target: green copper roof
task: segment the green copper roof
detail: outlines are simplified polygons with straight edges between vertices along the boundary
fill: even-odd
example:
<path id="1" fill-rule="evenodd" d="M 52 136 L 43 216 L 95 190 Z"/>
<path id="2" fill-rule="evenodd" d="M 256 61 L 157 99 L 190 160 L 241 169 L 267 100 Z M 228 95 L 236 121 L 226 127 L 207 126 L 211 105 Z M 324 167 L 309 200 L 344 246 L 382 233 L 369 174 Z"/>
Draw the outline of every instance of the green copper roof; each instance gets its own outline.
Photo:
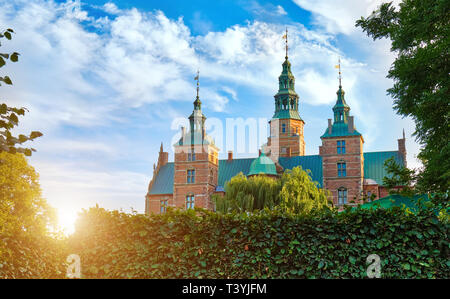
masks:
<path id="1" fill-rule="evenodd" d="M 382 152 L 368 152 L 364 153 L 364 179 L 372 179 L 376 181 L 379 185 L 383 185 L 383 177 L 388 176 L 384 166 L 384 162 L 389 158 L 394 157 L 394 160 L 401 165 L 405 165 L 402 157 L 398 151 L 386 151 Z"/>
<path id="2" fill-rule="evenodd" d="M 419 199 L 425 202 L 430 200 L 427 194 L 417 195 L 411 197 L 407 197 L 395 194 L 384 197 L 361 205 L 361 208 L 367 209 L 376 208 L 381 208 L 388 209 L 394 207 L 403 207 L 407 208 L 412 212 L 416 212 L 419 208 L 418 203 Z"/>
<path id="3" fill-rule="evenodd" d="M 323 182 L 322 167 L 322 157 L 318 155 L 311 155 L 307 156 L 283 157 L 279 157 L 279 164 L 285 169 L 291 169 L 297 166 L 301 166 L 304 171 L 308 169 L 311 171 L 310 175 L 313 181 L 317 182 L 319 187 L 321 187 Z"/>
<path id="4" fill-rule="evenodd" d="M 215 144 L 213 138 L 206 134 L 204 135 L 206 136 L 202 136 L 203 133 L 200 131 L 193 131 L 195 132 L 190 132 L 186 133 L 184 140 L 184 142 L 182 137 L 175 145 L 198 145 L 202 144 L 207 145 L 213 145 Z"/>
<path id="5" fill-rule="evenodd" d="M 158 174 L 154 180 L 152 188 L 149 192 L 150 195 L 157 194 L 173 194 L 173 187 L 174 167 L 174 163 L 170 162 L 160 168 Z"/>
<path id="6" fill-rule="evenodd" d="M 298 111 L 292 110 L 278 110 L 280 111 L 275 111 L 275 112 L 272 118 L 283 119 L 295 119 L 302 120 L 300 116 L 299 115 Z"/>
<path id="7" fill-rule="evenodd" d="M 384 162 L 392 156 L 400 165 L 404 165 L 402 157 L 398 151 L 388 151 L 384 152 L 370 152 L 364 153 L 364 175 L 365 179 L 372 179 L 382 186 L 382 180 L 387 174 L 384 168 Z M 322 157 L 318 155 L 308 155 L 310 156 L 279 157 L 279 164 L 285 169 L 291 169 L 297 166 L 301 166 L 304 170 L 309 169 L 311 172 L 311 177 L 313 181 L 317 182 L 320 188 L 323 182 Z M 257 159 L 253 158 L 247 158 L 243 159 L 234 159 L 230 161 L 226 159 L 219 161 L 218 186 L 222 186 L 241 171 L 245 175 L 250 174 L 251 164 Z M 174 163 L 170 162 L 160 168 L 160 170 L 154 182 L 149 194 L 173 194 Z"/>
<path id="8" fill-rule="evenodd" d="M 218 186 L 225 186 L 225 183 L 229 181 L 233 177 L 241 172 L 245 175 L 248 175 L 250 168 L 251 163 L 256 159 L 254 158 L 245 158 L 243 159 L 223 160 L 219 160 Z"/>
<path id="9" fill-rule="evenodd" d="M 348 127 L 348 123 L 340 122 L 335 122 L 332 126 L 331 135 L 328 131 L 328 127 L 325 131 L 321 138 L 335 137 L 354 136 L 360 136 L 361 134 L 355 129 L 351 132 L 350 132 Z"/>
<path id="10" fill-rule="evenodd" d="M 268 157 L 263 153 L 261 153 L 261 155 L 252 162 L 250 168 L 248 175 L 255 175 L 262 174 L 273 175 L 277 175 L 275 163 Z"/>

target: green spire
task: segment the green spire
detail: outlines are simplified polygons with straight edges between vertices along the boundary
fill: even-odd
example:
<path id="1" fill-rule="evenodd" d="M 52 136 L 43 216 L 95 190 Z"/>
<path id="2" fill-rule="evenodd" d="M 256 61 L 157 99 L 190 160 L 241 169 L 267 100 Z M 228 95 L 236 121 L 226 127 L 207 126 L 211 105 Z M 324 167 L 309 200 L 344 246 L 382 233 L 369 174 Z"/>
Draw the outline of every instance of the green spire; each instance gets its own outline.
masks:
<path id="1" fill-rule="evenodd" d="M 336 94 L 337 94 L 337 100 L 335 106 L 333 107 L 334 117 L 334 122 L 337 123 L 348 123 L 348 120 L 350 108 L 347 104 L 344 97 L 345 93 L 342 87 L 342 83 L 341 79 L 342 79 L 341 73 L 340 58 L 339 60 L 338 68 L 339 70 L 339 88 Z"/>
<path id="2" fill-rule="evenodd" d="M 201 110 L 201 102 L 199 96 L 199 71 L 197 71 L 197 76 L 193 79 L 197 81 L 197 93 L 196 98 L 193 104 L 194 104 L 194 109 L 192 113 L 189 117 L 190 125 L 191 132 L 197 131 L 202 132 L 202 136 L 204 133 L 204 125 L 206 118 L 203 114 Z"/>
<path id="3" fill-rule="evenodd" d="M 288 49 L 287 32 L 286 28 L 286 33 L 283 37 L 286 41 L 286 53 L 285 60 L 282 65 L 282 71 L 279 77 L 279 87 L 278 92 L 275 96 L 275 112 L 273 118 L 278 118 L 283 119 L 288 118 L 301 119 L 298 112 L 299 97 L 295 90 L 295 78 L 291 70 L 291 64 L 288 59 Z"/>

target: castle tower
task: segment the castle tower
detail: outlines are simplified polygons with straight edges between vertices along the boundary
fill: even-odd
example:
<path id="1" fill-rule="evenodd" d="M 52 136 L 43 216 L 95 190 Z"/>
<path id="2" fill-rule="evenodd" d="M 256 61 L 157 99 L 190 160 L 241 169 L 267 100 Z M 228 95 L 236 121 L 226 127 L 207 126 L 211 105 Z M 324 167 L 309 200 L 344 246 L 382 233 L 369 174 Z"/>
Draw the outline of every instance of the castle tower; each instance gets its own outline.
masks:
<path id="1" fill-rule="evenodd" d="M 197 83 L 197 95 L 194 103 L 194 109 L 189 118 L 190 127 L 187 133 L 182 127 L 182 135 L 180 139 L 174 146 L 175 157 L 174 158 L 174 175 L 173 198 L 174 207 L 187 208 L 200 207 L 208 209 L 213 209 L 213 205 L 211 201 L 210 196 L 214 191 L 218 181 L 218 155 L 219 149 L 215 146 L 214 141 L 205 131 L 205 122 L 206 118 L 203 114 L 201 108 L 201 102 L 199 96 L 199 76 L 198 73 L 196 77 Z"/>
<path id="2" fill-rule="evenodd" d="M 288 59 L 287 30 L 284 37 L 286 40 L 286 53 L 285 60 L 282 65 L 282 72 L 279 78 L 279 88 L 278 93 L 274 96 L 275 100 L 275 112 L 270 122 L 270 136 L 265 151 L 268 151 L 272 160 L 277 161 L 279 157 L 301 156 L 305 155 L 304 128 L 304 123 L 299 114 L 299 97 L 295 90 L 295 78 L 291 71 L 291 64 Z"/>
<path id="3" fill-rule="evenodd" d="M 333 204 L 339 206 L 345 204 L 351 204 L 351 201 L 359 202 L 363 188 L 364 164 L 363 145 L 364 141 L 362 135 L 355 129 L 353 116 L 349 115 L 350 108 L 347 104 L 344 97 L 345 93 L 341 85 L 340 64 L 339 65 L 339 88 L 337 92 L 337 101 L 333 108 L 334 120 L 328 119 L 328 127 L 323 135 L 321 136 L 322 144 L 319 148 L 319 153 L 322 158 L 323 176 L 323 188 L 328 189 L 332 194 Z"/>

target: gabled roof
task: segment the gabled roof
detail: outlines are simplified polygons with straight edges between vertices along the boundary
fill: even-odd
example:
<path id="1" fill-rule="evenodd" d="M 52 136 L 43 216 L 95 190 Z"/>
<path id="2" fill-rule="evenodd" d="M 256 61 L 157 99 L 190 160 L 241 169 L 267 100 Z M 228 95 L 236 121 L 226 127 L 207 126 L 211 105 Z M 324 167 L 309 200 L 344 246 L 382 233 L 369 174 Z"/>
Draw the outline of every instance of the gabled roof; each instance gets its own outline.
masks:
<path id="1" fill-rule="evenodd" d="M 171 162 L 160 167 L 159 171 L 156 177 L 157 178 L 153 178 L 154 180 L 151 190 L 150 189 L 148 193 L 151 195 L 158 194 L 173 194 L 173 188 L 174 168 L 174 164 L 175 163 Z"/>
<path id="2" fill-rule="evenodd" d="M 381 186 L 383 182 L 383 178 L 387 173 L 384 167 L 384 162 L 391 157 L 394 157 L 394 160 L 401 165 L 405 165 L 403 159 L 398 151 L 387 151 L 383 152 L 368 152 L 364 153 L 364 178 L 374 180 Z M 311 177 L 313 181 L 317 182 L 320 188 L 323 182 L 322 157 L 318 155 L 308 155 L 310 156 L 279 157 L 279 164 L 285 169 L 291 169 L 297 166 L 302 166 L 302 169 L 311 171 Z M 236 175 L 241 172 L 245 175 L 249 175 L 251 165 L 255 158 L 246 158 L 242 159 L 235 159 L 228 161 L 227 159 L 219 160 L 218 186 L 224 187 L 226 182 Z M 158 175 L 153 179 L 155 180 L 149 193 L 150 195 L 157 194 L 173 194 L 174 167 L 174 163 L 170 162 L 160 168 Z"/>
<path id="3" fill-rule="evenodd" d="M 245 158 L 243 159 L 233 159 L 229 161 L 225 159 L 226 160 L 219 160 L 218 186 L 224 187 L 226 182 L 230 181 L 232 177 L 233 177 L 241 172 L 245 175 L 248 175 L 250 168 L 251 164 L 256 158 Z"/>
<path id="4" fill-rule="evenodd" d="M 323 186 L 322 185 L 323 178 L 322 169 L 322 157 L 318 155 L 311 155 L 307 156 L 283 157 L 279 157 L 279 164 L 285 169 L 291 169 L 297 166 L 302 166 L 302 169 L 305 170 L 309 169 L 311 172 L 310 174 L 313 181 L 317 182 L 319 187 Z"/>
<path id="5" fill-rule="evenodd" d="M 364 179 L 372 179 L 376 181 L 379 185 L 383 185 L 383 178 L 389 174 L 385 171 L 384 163 L 388 158 L 394 157 L 394 160 L 401 165 L 404 166 L 404 162 L 402 157 L 398 151 L 385 151 L 381 152 L 368 152 L 364 153 Z"/>

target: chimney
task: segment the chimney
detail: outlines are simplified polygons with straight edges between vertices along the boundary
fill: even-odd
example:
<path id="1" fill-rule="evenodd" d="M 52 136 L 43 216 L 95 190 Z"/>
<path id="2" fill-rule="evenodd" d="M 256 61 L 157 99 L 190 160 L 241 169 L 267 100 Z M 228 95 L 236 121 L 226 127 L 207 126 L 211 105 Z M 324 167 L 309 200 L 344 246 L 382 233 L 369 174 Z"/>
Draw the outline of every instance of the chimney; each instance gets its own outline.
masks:
<path id="1" fill-rule="evenodd" d="M 353 133 L 355 128 L 354 125 L 354 116 L 349 116 L 348 126 L 349 132 L 349 133 Z"/>
<path id="2" fill-rule="evenodd" d="M 181 128 L 181 137 L 182 143 L 184 146 L 185 141 L 186 129 L 183 125 Z"/>
<path id="3" fill-rule="evenodd" d="M 332 132 L 332 119 L 328 119 L 328 133 L 331 134 Z"/>
<path id="4" fill-rule="evenodd" d="M 232 151 L 228 151 L 228 161 L 232 161 L 233 159 L 233 152 Z"/>
<path id="5" fill-rule="evenodd" d="M 403 133 L 403 137 L 402 139 L 398 139 L 398 151 L 399 153 L 402 157 L 404 164 L 405 167 L 407 167 L 406 154 L 406 140 L 404 130 Z"/>

